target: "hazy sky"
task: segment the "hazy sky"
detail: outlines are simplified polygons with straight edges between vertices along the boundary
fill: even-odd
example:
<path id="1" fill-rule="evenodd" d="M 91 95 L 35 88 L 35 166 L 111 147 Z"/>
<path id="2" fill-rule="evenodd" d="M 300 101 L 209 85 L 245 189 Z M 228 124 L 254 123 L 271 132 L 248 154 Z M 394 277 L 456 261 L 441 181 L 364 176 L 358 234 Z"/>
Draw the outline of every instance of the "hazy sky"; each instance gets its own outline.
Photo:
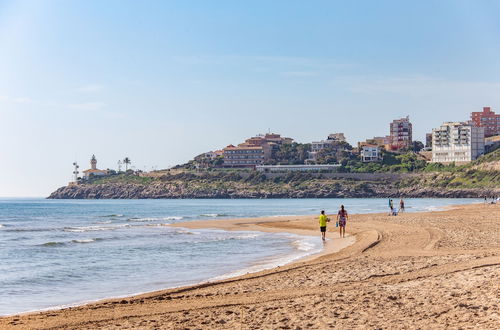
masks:
<path id="1" fill-rule="evenodd" d="M 128 155 L 137 169 L 163 168 L 189 160 L 196 154 L 241 142 L 246 138 L 269 129 L 303 142 L 321 139 L 334 132 L 344 132 L 351 143 L 388 133 L 390 120 L 409 115 L 413 123 L 415 139 L 423 140 L 426 132 L 447 120 L 467 120 L 471 111 L 478 111 L 484 105 L 500 112 L 500 1 L 490 1 L 238 1 L 4 1 L 0 1 L 0 196 L 45 196 L 71 179 L 72 163 L 76 159 L 86 170 L 91 155 L 96 154 L 99 168 L 115 168 L 118 160 Z"/>

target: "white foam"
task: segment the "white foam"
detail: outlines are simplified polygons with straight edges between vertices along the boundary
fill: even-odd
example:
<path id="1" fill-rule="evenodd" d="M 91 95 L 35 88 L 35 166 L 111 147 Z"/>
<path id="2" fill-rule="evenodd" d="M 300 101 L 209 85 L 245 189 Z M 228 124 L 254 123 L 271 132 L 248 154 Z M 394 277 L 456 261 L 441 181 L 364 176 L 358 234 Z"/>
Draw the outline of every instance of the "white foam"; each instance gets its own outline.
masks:
<path id="1" fill-rule="evenodd" d="M 261 234 L 260 234 L 254 233 L 256 234 L 252 234 L 238 235 L 233 238 L 240 239 L 248 239 L 255 238 L 259 236 L 261 236 Z"/>
<path id="2" fill-rule="evenodd" d="M 93 226 L 73 227 L 66 227 L 62 230 L 64 231 L 69 232 L 81 232 L 98 231 L 115 230 L 126 227 L 130 227 L 130 225 L 118 225 L 114 226 Z"/>
<path id="3" fill-rule="evenodd" d="M 182 234 L 193 235 L 200 235 L 200 233 L 198 232 L 194 232 L 186 230 L 178 230 L 174 233 Z"/>
<path id="4" fill-rule="evenodd" d="M 98 239 L 82 239 L 80 240 L 74 240 L 71 242 L 78 243 L 91 243 L 96 241 Z"/>
<path id="5" fill-rule="evenodd" d="M 209 280 L 210 281 L 220 280 L 243 275 L 257 272 L 278 267 L 285 265 L 302 258 L 321 252 L 323 247 L 307 241 L 313 237 L 304 236 L 292 242 L 292 246 L 293 246 L 299 251 L 289 255 L 277 257 L 270 259 L 265 260 L 260 263 L 251 266 L 246 268 L 224 274 L 220 276 L 215 277 Z M 289 237 L 297 238 L 297 235 L 291 235 Z"/>
<path id="6" fill-rule="evenodd" d="M 304 251 L 310 251 L 314 249 L 315 247 L 315 245 L 313 243 L 302 240 L 299 239 L 292 242 L 292 246 L 294 246 L 297 250 Z"/>
<path id="7" fill-rule="evenodd" d="M 167 217 L 154 217 L 136 218 L 131 218 L 126 221 L 135 222 L 140 222 L 159 221 L 166 221 L 177 220 L 181 220 L 184 218 L 181 216 L 171 216 Z"/>

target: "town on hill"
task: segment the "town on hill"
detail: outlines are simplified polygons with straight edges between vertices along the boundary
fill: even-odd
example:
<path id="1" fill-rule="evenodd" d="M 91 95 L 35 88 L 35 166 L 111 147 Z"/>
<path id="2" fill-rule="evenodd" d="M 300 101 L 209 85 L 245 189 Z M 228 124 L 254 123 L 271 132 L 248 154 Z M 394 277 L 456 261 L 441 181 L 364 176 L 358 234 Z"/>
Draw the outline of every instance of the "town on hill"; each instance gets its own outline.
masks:
<path id="1" fill-rule="evenodd" d="M 175 166 L 169 169 L 146 172 L 129 169 L 131 161 L 128 157 L 118 163 L 118 170 L 101 170 L 97 168 L 97 158 L 93 155 L 90 162 L 91 168 L 83 172 L 83 177 L 79 176 L 78 166 L 75 162 L 74 179 L 69 185 L 54 192 L 50 198 L 214 198 L 335 197 L 342 196 L 361 197 L 390 196 L 396 194 L 419 197 L 432 196 L 480 197 L 500 194 L 500 164 L 498 149 L 500 145 L 500 116 L 485 106 L 482 112 L 472 112 L 470 121 L 446 122 L 426 135 L 425 143 L 412 140 L 412 124 L 409 117 L 392 120 L 389 125 L 388 135 L 366 139 L 353 146 L 347 142 L 344 133 L 331 133 L 324 140 L 301 143 L 275 133 L 262 134 L 252 137 L 237 145 L 229 145 L 219 150 L 210 151 L 197 156 L 185 164 Z"/>

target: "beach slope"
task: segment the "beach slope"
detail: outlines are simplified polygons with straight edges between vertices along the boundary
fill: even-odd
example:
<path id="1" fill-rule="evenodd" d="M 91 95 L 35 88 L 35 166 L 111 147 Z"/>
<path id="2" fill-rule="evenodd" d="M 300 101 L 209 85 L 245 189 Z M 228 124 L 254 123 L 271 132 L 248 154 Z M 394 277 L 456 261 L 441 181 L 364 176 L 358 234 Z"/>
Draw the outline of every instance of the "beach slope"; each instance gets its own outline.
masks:
<path id="1" fill-rule="evenodd" d="M 130 328 L 153 329 L 163 328 L 174 329 L 321 329 L 325 328 L 354 329 L 476 328 L 481 329 L 500 329 L 500 205 L 464 205 L 440 212 L 408 213 L 393 217 L 383 214 L 352 215 L 347 228 L 349 238 L 339 239 L 336 231 L 328 232 L 329 241 L 323 254 L 285 266 L 216 282 L 155 292 L 127 298 L 107 300 L 86 305 L 59 310 L 0 318 L 0 328 L 41 329 L 59 328 L 66 329 L 121 329 Z M 290 217 L 226 220 L 182 223 L 183 227 L 278 231 L 319 235 L 316 217 Z"/>

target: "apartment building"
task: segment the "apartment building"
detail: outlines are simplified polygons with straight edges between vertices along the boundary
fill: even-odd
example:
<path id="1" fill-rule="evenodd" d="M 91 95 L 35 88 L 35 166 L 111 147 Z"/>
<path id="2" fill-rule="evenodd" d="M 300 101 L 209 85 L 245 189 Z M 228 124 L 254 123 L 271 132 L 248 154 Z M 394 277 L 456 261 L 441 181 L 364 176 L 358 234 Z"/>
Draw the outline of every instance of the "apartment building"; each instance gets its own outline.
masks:
<path id="1" fill-rule="evenodd" d="M 399 119 L 393 120 L 390 124 L 390 150 L 395 151 L 402 149 L 407 149 L 411 148 L 412 144 L 412 125 L 409 119 L 409 115 L 407 117 Z"/>
<path id="2" fill-rule="evenodd" d="M 224 167 L 254 167 L 258 165 L 261 165 L 266 161 L 272 158 L 273 152 L 278 149 L 280 145 L 294 142 L 293 139 L 282 137 L 278 134 L 272 133 L 267 133 L 269 134 L 255 136 L 248 139 L 243 143 L 239 144 L 238 146 L 230 145 L 223 149 Z"/>
<path id="3" fill-rule="evenodd" d="M 269 159 L 271 153 L 270 151 L 270 147 L 266 145 L 257 146 L 249 145 L 240 145 L 236 146 L 232 145 L 228 145 L 224 150 L 224 167 L 254 167 L 257 165 L 262 165 L 265 160 Z"/>
<path id="4" fill-rule="evenodd" d="M 432 162 L 449 163 L 453 162 L 460 163 L 470 162 L 484 153 L 485 142 L 484 137 L 484 127 L 478 127 L 465 122 L 445 122 L 438 128 L 432 129 Z"/>
<path id="5" fill-rule="evenodd" d="M 380 149 L 380 147 L 376 145 L 363 145 L 360 150 L 360 154 L 362 162 L 376 162 L 381 160 L 382 159 Z"/>
<path id="6" fill-rule="evenodd" d="M 476 126 L 480 127 L 484 127 L 485 133 L 485 137 L 495 136 L 496 135 L 500 135 L 500 114 L 496 114 L 492 111 L 490 107 L 483 107 L 483 112 L 472 112 L 471 117 L 472 123 Z"/>

